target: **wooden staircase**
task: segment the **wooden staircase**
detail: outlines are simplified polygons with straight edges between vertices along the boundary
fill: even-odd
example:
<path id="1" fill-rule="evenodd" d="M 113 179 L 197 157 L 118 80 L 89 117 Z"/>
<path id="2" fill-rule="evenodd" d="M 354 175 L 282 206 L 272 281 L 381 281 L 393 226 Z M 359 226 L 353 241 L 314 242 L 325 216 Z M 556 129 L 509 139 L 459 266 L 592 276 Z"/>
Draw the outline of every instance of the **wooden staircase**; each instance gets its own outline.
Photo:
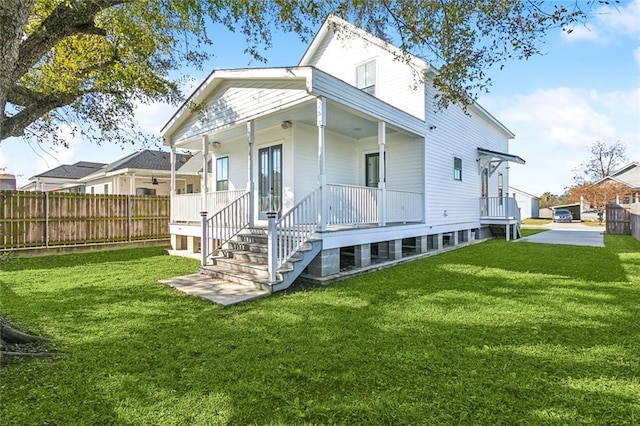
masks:
<path id="1" fill-rule="evenodd" d="M 276 272 L 276 283 L 269 283 L 268 258 L 268 236 L 265 228 L 251 228 L 243 231 L 234 237 L 216 256 L 212 257 L 212 265 L 201 266 L 201 272 L 217 279 L 253 287 L 271 292 L 281 291 L 289 287 L 321 250 L 321 240 L 312 240 L 305 244 Z"/>

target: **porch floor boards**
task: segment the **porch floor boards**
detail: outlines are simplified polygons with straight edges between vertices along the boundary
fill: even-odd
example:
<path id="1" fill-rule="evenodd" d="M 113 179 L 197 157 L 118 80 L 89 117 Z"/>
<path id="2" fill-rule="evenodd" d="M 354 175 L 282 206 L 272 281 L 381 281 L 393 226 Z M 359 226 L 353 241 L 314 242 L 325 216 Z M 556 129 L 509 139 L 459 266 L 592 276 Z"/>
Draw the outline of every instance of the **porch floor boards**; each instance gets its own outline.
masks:
<path id="1" fill-rule="evenodd" d="M 192 275 L 181 276 L 159 281 L 161 283 L 193 296 L 199 297 L 212 302 L 226 306 L 233 305 L 269 295 L 269 291 L 250 286 L 213 278 L 209 275 L 201 274 L 190 274 Z"/>

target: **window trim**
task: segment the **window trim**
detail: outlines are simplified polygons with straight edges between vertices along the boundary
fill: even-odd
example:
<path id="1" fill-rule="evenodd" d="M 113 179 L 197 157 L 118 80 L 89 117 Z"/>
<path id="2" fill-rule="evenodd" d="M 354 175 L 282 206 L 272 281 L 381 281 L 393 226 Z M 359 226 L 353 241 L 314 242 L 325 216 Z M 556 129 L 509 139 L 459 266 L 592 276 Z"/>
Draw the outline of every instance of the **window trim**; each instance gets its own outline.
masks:
<path id="1" fill-rule="evenodd" d="M 378 71 L 377 61 L 375 57 L 362 62 L 358 64 L 356 64 L 355 69 L 356 76 L 355 81 L 355 85 L 358 89 L 375 96 L 377 91 Z M 369 85 L 365 85 L 359 86 L 358 81 L 359 69 L 363 67 L 365 68 L 365 76 L 366 74 L 366 65 L 373 64 L 373 83 Z M 366 77 L 363 83 L 366 84 Z"/>
<path id="2" fill-rule="evenodd" d="M 462 181 L 462 173 L 463 167 L 462 158 L 454 156 L 453 169 L 453 176 L 454 180 L 458 181 Z"/>
<path id="3" fill-rule="evenodd" d="M 216 159 L 216 191 L 229 191 L 229 155 L 224 156 L 218 157 Z M 226 160 L 225 179 L 220 179 L 220 171 L 221 169 L 220 164 L 222 160 Z M 221 183 L 224 183 L 225 188 L 220 190 Z"/>

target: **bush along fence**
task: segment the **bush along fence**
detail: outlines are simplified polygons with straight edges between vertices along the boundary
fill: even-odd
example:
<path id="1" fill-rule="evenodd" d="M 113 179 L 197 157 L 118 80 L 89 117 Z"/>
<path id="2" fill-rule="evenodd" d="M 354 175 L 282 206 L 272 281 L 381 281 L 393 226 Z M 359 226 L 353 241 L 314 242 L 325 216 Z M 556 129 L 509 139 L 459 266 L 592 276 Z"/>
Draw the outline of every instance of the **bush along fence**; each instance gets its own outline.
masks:
<path id="1" fill-rule="evenodd" d="M 0 191 L 0 249 L 9 249 L 97 243 L 133 241 L 152 239 L 169 238 L 169 224 L 170 198 L 166 196 L 98 195 L 10 191 Z"/>

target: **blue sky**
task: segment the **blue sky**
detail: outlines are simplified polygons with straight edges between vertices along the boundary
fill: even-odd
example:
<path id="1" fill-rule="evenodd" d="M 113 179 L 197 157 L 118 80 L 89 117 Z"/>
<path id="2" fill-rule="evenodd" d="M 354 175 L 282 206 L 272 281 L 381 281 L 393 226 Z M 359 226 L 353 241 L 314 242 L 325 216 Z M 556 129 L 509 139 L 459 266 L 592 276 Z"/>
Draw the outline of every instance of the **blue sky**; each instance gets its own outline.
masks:
<path id="1" fill-rule="evenodd" d="M 597 140 L 612 141 L 621 140 L 626 144 L 628 157 L 633 161 L 640 161 L 640 0 L 624 1 L 615 9 L 605 6 L 598 8 L 588 27 L 578 27 L 568 35 L 559 30 L 549 36 L 543 50 L 547 55 L 523 61 L 508 62 L 504 69 L 491 71 L 494 84 L 490 94 L 482 95 L 478 101 L 517 135 L 510 145 L 510 151 L 526 160 L 526 165 L 512 165 L 510 171 L 510 185 L 535 195 L 548 191 L 559 194 L 572 183 L 572 169 L 587 158 L 589 145 Z M 70 149 L 27 145 L 22 139 L 10 139 L 0 143 L 0 167 L 18 176 L 18 185 L 26 184 L 29 177 L 59 165 L 83 161 L 111 162 L 128 154 L 135 148 L 112 146 L 106 142 L 99 146 L 76 139 L 70 139 Z M 219 41 L 213 48 L 214 57 L 203 71 L 193 71 L 193 84 L 197 85 L 213 68 L 231 68 L 264 65 L 253 61 L 242 52 L 245 46 L 242 37 L 220 29 L 213 34 L 213 39 Z M 294 34 L 274 34 L 273 47 L 264 53 L 269 66 L 296 65 L 307 47 Z M 136 118 L 145 130 L 157 133 L 174 111 L 174 107 L 158 104 L 139 108 Z"/>

